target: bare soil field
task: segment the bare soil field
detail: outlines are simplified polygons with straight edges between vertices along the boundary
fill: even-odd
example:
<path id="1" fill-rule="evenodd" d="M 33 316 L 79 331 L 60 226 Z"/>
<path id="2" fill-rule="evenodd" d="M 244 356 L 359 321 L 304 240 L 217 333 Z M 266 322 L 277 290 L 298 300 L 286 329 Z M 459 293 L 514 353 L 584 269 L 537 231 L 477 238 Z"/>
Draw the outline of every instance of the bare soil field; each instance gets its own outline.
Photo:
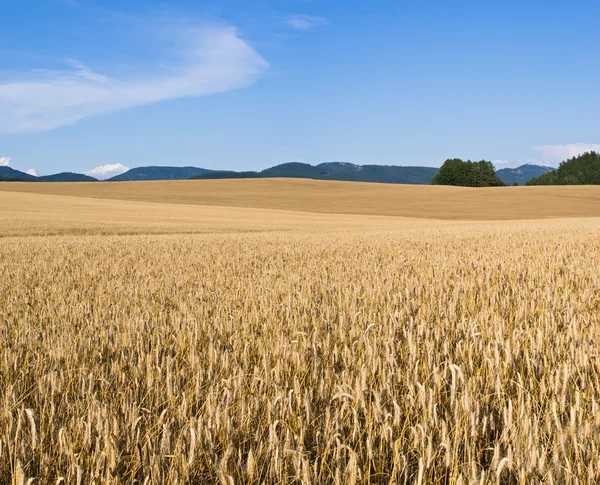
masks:
<path id="1" fill-rule="evenodd" d="M 474 189 L 263 180 L 93 184 L 0 184 L 0 483 L 32 484 L 321 483 L 499 484 L 600 482 L 600 222 L 597 216 L 600 193 L 595 187 Z"/>

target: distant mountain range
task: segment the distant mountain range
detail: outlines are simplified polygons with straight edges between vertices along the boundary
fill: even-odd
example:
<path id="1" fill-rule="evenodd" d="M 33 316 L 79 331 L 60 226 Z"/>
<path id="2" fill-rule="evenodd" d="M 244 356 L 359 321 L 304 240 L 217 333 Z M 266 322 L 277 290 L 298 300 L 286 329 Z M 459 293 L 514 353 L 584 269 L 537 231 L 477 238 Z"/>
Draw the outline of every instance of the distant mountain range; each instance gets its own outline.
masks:
<path id="1" fill-rule="evenodd" d="M 513 185 L 514 181 L 521 185 L 525 185 L 526 182 L 533 178 L 538 177 L 544 174 L 549 173 L 555 170 L 554 168 L 530 164 L 526 164 L 516 168 L 505 168 L 496 171 L 497 176 L 508 185 Z"/>
<path id="2" fill-rule="evenodd" d="M 199 179 L 257 178 L 301 178 L 321 180 L 353 181 L 406 184 L 428 184 L 433 176 L 437 173 L 438 169 L 430 167 L 392 166 L 366 165 L 362 166 L 340 162 L 321 163 L 315 166 L 303 163 L 287 163 L 279 165 L 257 172 L 210 171 L 192 178 Z"/>
<path id="3" fill-rule="evenodd" d="M 437 174 L 438 169 L 431 167 L 404 166 L 362 165 L 340 162 L 327 162 L 315 166 L 304 163 L 285 163 L 258 172 L 254 171 L 239 172 L 231 171 L 217 171 L 194 167 L 176 167 L 152 166 L 135 168 L 109 179 L 109 181 L 177 180 L 192 179 L 274 178 L 299 178 L 321 180 L 356 181 L 401 184 L 429 184 L 433 176 Z M 0 180 L 22 181 L 69 182 L 97 181 L 92 177 L 81 174 L 67 172 L 51 175 L 38 177 L 7 167 L 0 167 Z M 523 186 L 528 180 L 550 172 L 555 169 L 536 165 L 527 164 L 516 168 L 506 168 L 495 171 L 499 178 L 509 185 L 516 182 Z"/>
<path id="4" fill-rule="evenodd" d="M 367 182 L 410 184 L 430 184 L 432 177 L 437 174 L 438 169 L 430 167 L 395 166 L 366 165 L 362 166 L 349 163 L 331 162 L 314 166 L 302 163 L 288 163 L 280 165 L 258 172 L 211 171 L 192 178 L 198 179 L 262 178 L 286 177 L 291 178 L 305 178 L 321 180 L 358 181 Z M 535 165 L 528 164 L 515 168 L 504 168 L 496 171 L 497 176 L 507 184 L 511 185 L 516 182 L 523 186 L 527 180 L 552 171 L 552 168 Z"/>

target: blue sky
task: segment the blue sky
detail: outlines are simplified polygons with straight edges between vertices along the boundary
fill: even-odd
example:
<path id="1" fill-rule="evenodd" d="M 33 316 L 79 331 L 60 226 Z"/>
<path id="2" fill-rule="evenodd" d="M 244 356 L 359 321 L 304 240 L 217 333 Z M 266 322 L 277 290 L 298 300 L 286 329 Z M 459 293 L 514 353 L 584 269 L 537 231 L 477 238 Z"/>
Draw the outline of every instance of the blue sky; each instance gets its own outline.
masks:
<path id="1" fill-rule="evenodd" d="M 103 178 L 126 168 L 147 165 L 191 165 L 216 169 L 260 169 L 288 161 L 439 166 L 447 157 L 493 160 L 498 168 L 529 162 L 554 165 L 580 152 L 600 148 L 600 2 L 596 1 L 443 1 L 207 0 L 140 1 L 25 0 L 3 4 L 0 40 L 0 164 L 44 174 L 65 171 L 88 172 Z"/>

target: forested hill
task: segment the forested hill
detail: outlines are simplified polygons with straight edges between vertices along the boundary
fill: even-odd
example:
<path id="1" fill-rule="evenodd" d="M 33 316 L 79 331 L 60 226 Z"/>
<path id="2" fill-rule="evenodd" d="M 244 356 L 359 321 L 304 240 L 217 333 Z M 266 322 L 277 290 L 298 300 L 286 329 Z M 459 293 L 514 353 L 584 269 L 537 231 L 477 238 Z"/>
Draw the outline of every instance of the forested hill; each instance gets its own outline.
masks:
<path id="1" fill-rule="evenodd" d="M 37 177 L 40 182 L 97 182 L 97 179 L 83 174 L 70 172 L 63 172 L 51 175 Z"/>
<path id="2" fill-rule="evenodd" d="M 0 166 L 0 177 L 5 181 L 32 181 L 36 180 L 36 177 L 12 168 L 7 166 Z"/>
<path id="3" fill-rule="evenodd" d="M 554 171 L 528 181 L 526 185 L 596 185 L 600 184 L 600 154 L 592 151 L 578 156 L 561 163 L 558 168 Z"/>
<path id="4" fill-rule="evenodd" d="M 253 171 L 247 172 L 219 171 L 210 172 L 194 177 L 196 179 L 260 178 L 303 178 L 319 180 L 356 181 L 367 182 L 410 184 L 429 184 L 432 177 L 438 172 L 438 168 L 430 167 L 406 166 L 362 165 L 340 162 L 332 162 L 324 163 L 314 166 L 309 164 L 292 162 L 279 165 L 257 172 Z"/>
<path id="5" fill-rule="evenodd" d="M 98 179 L 83 174 L 70 172 L 63 172 L 51 175 L 41 176 L 35 176 L 12 168 L 7 166 L 0 166 L 0 181 L 38 182 L 94 182 Z"/>
<path id="6" fill-rule="evenodd" d="M 538 177 L 547 173 L 554 171 L 555 169 L 551 167 L 529 164 L 525 164 L 515 168 L 505 168 L 496 171 L 496 175 L 504 182 L 508 185 L 512 185 L 516 183 L 520 185 L 525 185 L 527 181 L 535 177 Z"/>
<path id="7" fill-rule="evenodd" d="M 179 180 L 192 178 L 209 172 L 209 170 L 196 167 L 183 167 L 161 166 L 147 166 L 134 168 L 122 174 L 112 177 L 109 181 L 130 181 L 153 180 Z"/>

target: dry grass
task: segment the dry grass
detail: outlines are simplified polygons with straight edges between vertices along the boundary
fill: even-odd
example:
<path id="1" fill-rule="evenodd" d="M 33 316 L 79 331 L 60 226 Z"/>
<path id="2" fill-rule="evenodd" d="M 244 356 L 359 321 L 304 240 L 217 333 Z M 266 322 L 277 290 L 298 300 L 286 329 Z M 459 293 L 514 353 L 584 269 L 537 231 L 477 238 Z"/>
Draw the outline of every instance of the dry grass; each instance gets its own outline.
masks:
<path id="1" fill-rule="evenodd" d="M 340 483 L 495 484 L 600 482 L 600 223 L 599 219 L 473 223 L 421 221 L 389 217 L 334 216 L 251 209 L 232 209 L 0 193 L 0 354 L 0 483 L 102 483 Z M 122 235 L 130 232 L 171 233 Z M 45 229 L 59 235 L 43 237 Z"/>
<path id="2" fill-rule="evenodd" d="M 600 186 L 521 187 L 488 188 L 480 189 L 438 186 L 426 186 L 320 181 L 292 179 L 250 179 L 246 180 L 212 180 L 102 183 L 0 183 L 0 191 L 12 191 L 122 200 L 216 206 L 240 207 L 333 213 L 396 216 L 456 220 L 498 220 L 579 217 L 600 217 Z"/>

